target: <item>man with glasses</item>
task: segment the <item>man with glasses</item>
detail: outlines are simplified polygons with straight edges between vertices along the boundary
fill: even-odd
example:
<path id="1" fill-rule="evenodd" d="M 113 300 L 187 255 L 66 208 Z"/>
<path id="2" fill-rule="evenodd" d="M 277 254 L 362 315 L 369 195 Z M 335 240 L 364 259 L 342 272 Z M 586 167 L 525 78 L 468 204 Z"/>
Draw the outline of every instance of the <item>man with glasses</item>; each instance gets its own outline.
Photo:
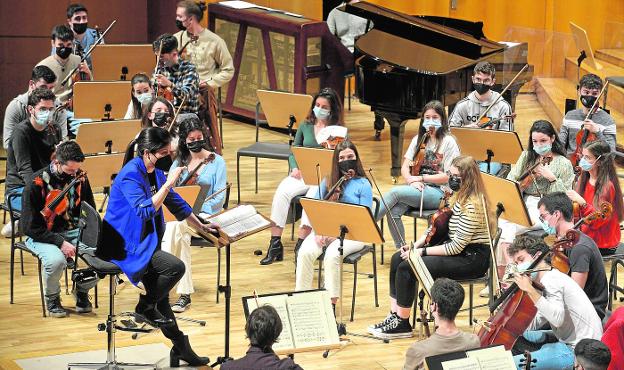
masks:
<path id="1" fill-rule="evenodd" d="M 600 92 L 603 87 L 603 82 L 600 77 L 594 74 L 588 74 L 583 76 L 579 82 L 579 86 L 577 91 L 582 105 L 581 109 L 575 109 L 568 112 L 565 116 L 559 132 L 559 139 L 564 146 L 568 157 L 576 151 L 576 135 L 582 127 L 595 134 L 598 140 L 602 140 L 608 143 L 612 151 L 615 151 L 616 143 L 616 126 L 612 117 L 604 110 L 598 108 L 592 116 L 586 119 L 590 109 L 596 101 Z"/>

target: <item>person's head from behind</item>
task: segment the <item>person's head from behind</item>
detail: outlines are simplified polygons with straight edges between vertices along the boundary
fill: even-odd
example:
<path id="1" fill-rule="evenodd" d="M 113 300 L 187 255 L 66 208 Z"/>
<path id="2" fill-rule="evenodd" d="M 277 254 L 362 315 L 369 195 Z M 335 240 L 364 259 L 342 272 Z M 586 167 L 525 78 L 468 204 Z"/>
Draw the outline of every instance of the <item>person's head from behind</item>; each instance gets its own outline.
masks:
<path id="1" fill-rule="evenodd" d="M 171 163 L 171 143 L 172 137 L 168 131 L 159 127 L 150 127 L 142 130 L 136 140 L 137 152 L 137 156 L 141 156 L 148 172 L 152 172 L 156 168 L 163 170 L 169 170 Z"/>
<path id="2" fill-rule="evenodd" d="M 157 56 L 160 50 L 160 59 L 162 64 L 166 67 L 171 67 L 179 63 L 178 46 L 178 42 L 176 38 L 172 34 L 166 33 L 159 36 L 152 44 L 153 50 Z"/>
<path id="3" fill-rule="evenodd" d="M 162 97 L 157 97 L 150 100 L 150 101 L 144 108 L 142 120 L 142 128 L 153 127 L 166 127 L 167 125 L 173 117 L 173 108 L 170 102 Z"/>
<path id="4" fill-rule="evenodd" d="M 195 115 L 190 115 L 190 116 L 181 121 L 178 126 L 178 155 L 183 165 L 187 165 L 190 160 L 191 153 L 198 153 L 208 148 L 208 135 L 205 127 L 198 117 Z"/>
<path id="5" fill-rule="evenodd" d="M 40 65 L 33 68 L 31 75 L 31 79 L 29 80 L 28 89 L 31 93 L 34 89 L 43 87 L 52 90 L 55 86 L 56 81 L 57 77 L 53 71 L 49 67 L 42 65 Z"/>
<path id="6" fill-rule="evenodd" d="M 483 61 L 478 63 L 474 68 L 474 72 L 472 78 L 473 86 L 475 90 L 479 95 L 483 95 L 487 93 L 495 83 L 495 69 L 493 65 L 487 61 Z"/>
<path id="7" fill-rule="evenodd" d="M 255 309 L 249 316 L 246 323 L 245 328 L 246 335 L 250 342 L 251 346 L 260 348 L 265 352 L 270 352 L 272 346 L 277 340 L 283 328 L 282 322 L 277 312 L 273 306 L 268 305 L 264 305 Z"/>
<path id="8" fill-rule="evenodd" d="M 318 121 L 325 123 L 327 125 L 343 125 L 343 112 L 342 101 L 334 89 L 330 88 L 323 88 L 314 96 L 307 119 L 310 122 L 315 123 Z"/>
<path id="9" fill-rule="evenodd" d="M 72 54 L 73 50 L 74 33 L 67 25 L 63 24 L 54 27 L 51 34 L 51 44 L 54 49 L 57 56 L 63 60 L 67 59 Z"/>
<path id="10" fill-rule="evenodd" d="M 150 79 L 146 74 L 142 73 L 137 73 L 132 77 L 131 82 L 131 96 L 133 104 L 139 110 L 137 111 L 141 111 L 141 107 L 146 105 L 150 103 L 153 98 L 153 89 L 151 84 Z"/>
<path id="11" fill-rule="evenodd" d="M 608 368 L 611 361 L 611 353 L 608 347 L 602 342 L 598 340 L 585 338 L 580 340 L 575 347 L 574 351 L 575 357 L 575 361 L 574 370 L 605 370 Z"/>
<path id="12" fill-rule="evenodd" d="M 80 35 L 86 32 L 88 24 L 88 15 L 87 8 L 83 4 L 77 3 L 71 3 L 67 8 L 66 15 L 67 13 L 67 22 L 69 26 L 76 34 Z"/>
<path id="13" fill-rule="evenodd" d="M 192 0 L 186 0 L 177 2 L 176 17 L 176 27 L 183 31 L 190 27 L 192 25 L 196 25 L 200 23 L 203 18 L 206 9 L 206 5 L 204 1 L 197 2 Z"/>
<path id="14" fill-rule="evenodd" d="M 54 110 L 55 94 L 50 90 L 44 87 L 34 89 L 30 94 L 29 93 L 27 110 L 30 117 L 30 121 L 34 128 L 39 131 L 43 131 L 47 127 L 50 116 Z"/>
<path id="15" fill-rule="evenodd" d="M 70 140 L 66 140 L 57 145 L 53 158 L 52 163 L 56 173 L 61 179 L 68 180 L 76 176 L 76 175 L 80 170 L 81 166 L 85 159 L 85 157 L 80 147 L 76 141 Z"/>
<path id="16" fill-rule="evenodd" d="M 437 140 L 442 140 L 444 136 L 448 133 L 448 124 L 446 111 L 443 104 L 440 101 L 434 100 L 425 104 L 423 108 L 423 112 L 419 129 L 419 136 L 422 137 L 426 132 L 433 133 Z"/>
<path id="17" fill-rule="evenodd" d="M 591 108 L 594 103 L 599 95 L 601 90 L 603 87 L 603 83 L 602 79 L 598 76 L 590 73 L 585 75 L 580 79 L 578 88 L 578 92 L 579 98 L 582 104 L 587 108 Z"/>
<path id="18" fill-rule="evenodd" d="M 454 321 L 455 318 L 464 301 L 465 293 L 463 287 L 456 281 L 446 278 L 437 278 L 431 288 L 432 310 L 434 318 L 438 320 Z"/>

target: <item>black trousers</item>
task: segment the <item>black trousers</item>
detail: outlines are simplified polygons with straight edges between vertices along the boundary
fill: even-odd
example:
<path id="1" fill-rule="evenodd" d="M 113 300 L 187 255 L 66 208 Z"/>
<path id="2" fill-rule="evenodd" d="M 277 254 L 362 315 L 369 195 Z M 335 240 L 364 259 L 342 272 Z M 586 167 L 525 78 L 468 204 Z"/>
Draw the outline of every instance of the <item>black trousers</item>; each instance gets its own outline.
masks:
<path id="1" fill-rule="evenodd" d="M 142 279 L 146 292 L 144 298 L 146 305 L 154 305 L 162 315 L 173 320 L 175 325 L 160 328 L 166 337 L 170 339 L 178 338 L 184 334 L 179 329 L 175 320 L 175 316 L 170 306 L 169 299 L 169 292 L 177 283 L 182 277 L 185 271 L 184 263 L 180 259 L 173 255 L 158 249 L 153 255 L 149 263 L 145 274 Z"/>
<path id="2" fill-rule="evenodd" d="M 489 246 L 481 244 L 469 244 L 460 254 L 451 256 L 426 256 L 422 258 L 433 279 L 444 277 L 457 280 L 471 279 L 483 277 L 487 271 L 490 259 Z M 398 251 L 391 257 L 390 278 L 390 296 L 396 299 L 399 306 L 403 308 L 410 308 L 414 302 L 416 285 L 417 282 L 416 277 L 408 261 L 401 258 L 400 251 Z"/>

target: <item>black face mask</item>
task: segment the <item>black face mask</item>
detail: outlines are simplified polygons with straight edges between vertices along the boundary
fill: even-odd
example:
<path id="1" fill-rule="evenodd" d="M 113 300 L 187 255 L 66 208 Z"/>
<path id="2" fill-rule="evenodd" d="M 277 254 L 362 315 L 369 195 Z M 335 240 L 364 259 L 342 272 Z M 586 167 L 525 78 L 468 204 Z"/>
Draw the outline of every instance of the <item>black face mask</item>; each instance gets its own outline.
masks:
<path id="1" fill-rule="evenodd" d="M 71 54 L 73 50 L 73 48 L 71 47 L 57 47 L 56 50 L 56 55 L 60 57 L 62 59 L 67 59 Z"/>
<path id="2" fill-rule="evenodd" d="M 448 181 L 448 185 L 451 190 L 455 192 L 459 191 L 461 187 L 462 181 L 460 177 L 458 176 L 450 176 Z"/>
<path id="3" fill-rule="evenodd" d="M 163 127 L 166 125 L 168 116 L 168 113 L 162 112 L 155 112 L 154 114 L 153 123 L 155 124 L 159 127 Z"/>
<path id="4" fill-rule="evenodd" d="M 595 102 L 596 102 L 597 98 L 596 96 L 588 95 L 581 95 L 580 100 L 584 107 L 585 106 L 587 108 L 591 108 Z"/>
<path id="5" fill-rule="evenodd" d="M 72 27 L 75 33 L 80 35 L 87 31 L 88 23 L 72 23 Z"/>
<path id="6" fill-rule="evenodd" d="M 60 167 L 56 169 L 56 175 L 59 180 L 64 183 L 67 183 L 71 181 L 75 176 L 70 174 L 65 173 Z"/>
<path id="7" fill-rule="evenodd" d="M 197 140 L 197 141 L 186 143 L 187 146 L 190 151 L 196 153 L 200 152 L 205 146 L 205 140 Z"/>
<path id="8" fill-rule="evenodd" d="M 179 30 L 184 31 L 186 30 L 186 27 L 183 26 L 183 22 L 179 20 L 176 20 L 176 26 Z"/>
<path id="9" fill-rule="evenodd" d="M 481 83 L 473 83 L 473 88 L 479 95 L 483 95 L 489 91 L 491 87 L 492 86 Z"/>
<path id="10" fill-rule="evenodd" d="M 168 155 L 161 158 L 158 158 L 156 162 L 154 164 L 155 168 L 159 169 L 163 171 L 169 171 L 173 163 L 173 161 L 170 155 Z"/>
<path id="11" fill-rule="evenodd" d="M 339 162 L 338 164 L 340 171 L 344 174 L 345 174 L 350 170 L 356 171 L 357 167 L 357 160 L 353 159 L 354 160 L 344 160 Z"/>

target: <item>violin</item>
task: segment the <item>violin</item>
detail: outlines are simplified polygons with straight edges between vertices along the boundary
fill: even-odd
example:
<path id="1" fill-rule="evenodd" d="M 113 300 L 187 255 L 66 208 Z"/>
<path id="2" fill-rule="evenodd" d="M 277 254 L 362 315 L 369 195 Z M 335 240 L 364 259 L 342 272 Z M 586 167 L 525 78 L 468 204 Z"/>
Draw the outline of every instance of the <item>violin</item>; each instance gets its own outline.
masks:
<path id="1" fill-rule="evenodd" d="M 91 80 L 90 75 L 82 71 L 73 75 L 73 82 L 84 81 L 89 81 Z M 79 42 L 74 42 L 75 48 L 75 55 L 81 57 L 81 65 L 84 55 L 84 50 L 82 46 Z"/>
<path id="2" fill-rule="evenodd" d="M 529 326 L 533 320 L 537 312 L 535 305 L 527 293 L 520 289 L 515 282 L 490 305 L 490 310 L 493 314 L 483 325 L 479 331 L 478 335 L 480 339 L 481 347 L 485 347 L 493 345 L 504 345 L 506 350 L 511 350 L 518 337 L 520 337 Z M 536 267 L 553 249 L 560 248 L 570 248 L 578 242 L 579 234 L 576 230 L 571 230 L 566 233 L 565 237 L 554 243 L 552 247 L 547 250 L 539 251 L 537 257 L 531 264 L 526 272 L 534 271 Z M 538 282 L 532 281 L 533 285 L 536 289 L 541 290 L 545 288 Z"/>
<path id="3" fill-rule="evenodd" d="M 513 78 L 505 87 L 500 93 L 496 99 L 492 102 L 490 104 L 485 110 L 478 118 L 476 121 L 480 123 L 479 127 L 484 128 L 488 126 L 482 127 L 480 126 L 487 122 L 483 121 L 486 115 L 491 109 L 503 96 L 509 88 L 513 85 L 516 80 L 529 66 L 527 63 L 523 67 Z M 508 116 L 513 116 L 510 118 L 515 118 L 515 113 Z M 501 119 L 505 119 L 500 117 L 499 122 Z"/>
<path id="4" fill-rule="evenodd" d="M 511 113 L 513 114 L 503 116 L 495 119 L 491 119 L 487 117 L 482 117 L 477 125 L 479 128 L 484 129 L 493 129 L 496 124 L 501 121 L 504 120 L 514 119 L 515 118 L 517 114 L 515 113 Z"/>
<path id="5" fill-rule="evenodd" d="M 336 137 L 330 136 L 327 140 L 321 143 L 321 146 L 325 148 L 326 149 L 331 149 L 331 150 L 335 149 L 338 144 L 342 143 L 345 139 L 344 137 Z"/>
<path id="6" fill-rule="evenodd" d="M 521 191 L 523 192 L 534 182 L 535 178 L 533 171 L 540 165 L 546 165 L 550 164 L 552 160 L 552 156 L 544 156 L 533 165 L 527 169 L 524 174 L 517 178 L 517 182 L 519 182 L 519 186 Z"/>
<path id="7" fill-rule="evenodd" d="M 158 81 L 154 76 L 154 88 L 157 97 L 162 97 L 172 103 L 174 99 L 173 93 L 171 87 L 167 87 L 161 86 Z M 163 66 L 161 61 L 162 47 L 162 43 L 160 43 L 155 68 L 153 74 L 155 76 L 160 73 L 164 66 Z"/>
<path id="8" fill-rule="evenodd" d="M 178 52 L 179 56 L 183 59 L 188 60 L 188 56 L 185 50 L 187 46 L 191 43 L 198 41 L 199 37 L 199 36 L 192 34 L 191 33 L 187 31 L 187 35 L 189 36 L 189 40 L 180 48 Z"/>
<path id="9" fill-rule="evenodd" d="M 413 176 L 417 176 L 420 174 L 420 170 L 424 161 L 426 143 L 429 137 L 431 137 L 435 130 L 432 126 L 430 129 L 426 131 L 419 139 L 416 146 L 416 150 L 414 156 L 410 164 L 410 174 Z"/>
<path id="10" fill-rule="evenodd" d="M 439 209 L 431 216 L 430 223 L 431 227 L 430 227 L 425 239 L 425 247 L 441 244 L 448 239 L 448 235 L 449 221 L 453 214 L 453 212 L 449 206 L 448 202 L 451 192 L 445 192 L 445 193 L 440 203 Z"/>
<path id="11" fill-rule="evenodd" d="M 210 163 L 215 159 L 215 153 L 210 153 L 210 154 L 194 167 L 183 180 L 179 182 L 178 186 L 193 185 L 197 183 L 198 171 L 203 165 Z"/>
<path id="12" fill-rule="evenodd" d="M 68 200 L 65 196 L 76 183 L 84 181 L 87 173 L 84 171 L 80 171 L 70 183 L 65 186 L 62 190 L 58 189 L 54 189 L 50 190 L 46 197 L 44 208 L 40 212 L 44 218 L 48 230 L 51 232 L 56 216 L 64 214 L 68 210 L 69 206 Z M 81 185 L 79 185 L 76 190 L 78 195 L 76 199 L 76 206 L 80 200 Z"/>
<path id="13" fill-rule="evenodd" d="M 340 189 L 344 183 L 354 177 L 356 173 L 353 169 L 349 169 L 329 190 L 325 197 L 324 196 L 323 200 L 338 201 L 340 194 Z"/>
<path id="14" fill-rule="evenodd" d="M 578 168 L 578 164 L 582 156 L 582 150 L 585 144 L 597 140 L 597 135 L 582 126 L 578 132 L 575 139 L 576 143 L 576 148 L 574 152 L 570 155 L 569 159 L 576 171 L 580 171 L 580 168 Z M 608 79 L 604 85 L 601 91 L 597 97 L 595 102 L 589 110 L 585 120 L 590 120 L 595 113 L 599 109 L 598 103 L 601 97 L 606 90 L 609 83 Z"/>

